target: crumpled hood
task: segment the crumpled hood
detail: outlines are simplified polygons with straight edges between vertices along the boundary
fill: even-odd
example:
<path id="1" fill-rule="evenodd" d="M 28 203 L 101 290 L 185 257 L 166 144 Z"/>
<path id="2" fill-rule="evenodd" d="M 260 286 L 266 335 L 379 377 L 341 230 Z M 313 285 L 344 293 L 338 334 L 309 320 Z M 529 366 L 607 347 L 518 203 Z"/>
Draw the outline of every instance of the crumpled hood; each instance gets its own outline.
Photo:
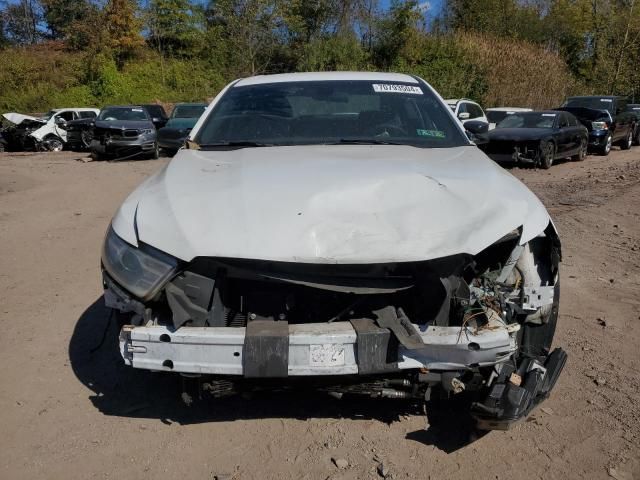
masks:
<path id="1" fill-rule="evenodd" d="M 15 125 L 19 125 L 26 120 L 34 121 L 42 123 L 46 123 L 45 119 L 38 118 L 31 116 L 13 112 L 9 113 L 6 113 L 2 115 L 6 120 Z"/>
<path id="2" fill-rule="evenodd" d="M 549 217 L 539 200 L 519 181 L 492 162 L 475 146 L 441 149 L 423 149 L 405 146 L 372 146 L 350 145 L 247 148 L 229 151 L 210 151 L 182 150 L 166 167 L 143 183 L 124 203 L 111 224 L 118 235 L 136 246 L 138 240 L 187 261 L 199 256 L 239 258 L 312 263 L 378 263 L 426 260 L 459 253 L 476 254 L 515 228 L 523 226 L 523 243 L 539 234 L 548 225 Z"/>

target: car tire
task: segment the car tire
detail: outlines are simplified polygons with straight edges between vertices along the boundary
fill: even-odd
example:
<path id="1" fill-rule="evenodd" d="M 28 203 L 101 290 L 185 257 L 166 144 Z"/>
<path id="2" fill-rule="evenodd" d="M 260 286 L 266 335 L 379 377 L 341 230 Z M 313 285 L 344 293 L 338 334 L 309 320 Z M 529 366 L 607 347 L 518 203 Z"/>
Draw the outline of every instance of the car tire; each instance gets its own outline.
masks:
<path id="1" fill-rule="evenodd" d="M 48 145 L 48 151 L 59 152 L 63 150 L 64 145 L 62 140 L 58 137 L 54 135 L 50 135 L 46 137 L 45 136 L 44 140 Z"/>
<path id="2" fill-rule="evenodd" d="M 159 147 L 157 141 L 154 145 L 154 149 L 152 153 L 150 158 L 155 160 L 159 159 L 160 154 L 159 149 Z"/>
<path id="3" fill-rule="evenodd" d="M 599 148 L 598 153 L 602 156 L 608 156 L 611 150 L 612 144 L 612 137 L 610 133 L 606 136 L 605 143 L 603 146 Z"/>
<path id="4" fill-rule="evenodd" d="M 637 146 L 640 145 L 640 125 L 636 125 L 634 129 L 634 134 L 633 145 Z"/>
<path id="5" fill-rule="evenodd" d="M 624 140 L 620 143 L 620 148 L 623 150 L 629 150 L 631 147 L 633 143 L 633 129 L 629 129 L 628 133 Z"/>
<path id="6" fill-rule="evenodd" d="M 588 147 L 588 143 L 587 139 L 583 138 L 581 141 L 581 145 L 580 145 L 578 154 L 572 156 L 572 160 L 575 161 L 582 161 L 586 158 L 587 154 Z"/>
<path id="7" fill-rule="evenodd" d="M 93 132 L 89 130 L 82 130 L 80 135 L 81 139 L 81 144 L 82 148 L 87 149 L 89 149 L 93 138 Z"/>
<path id="8" fill-rule="evenodd" d="M 552 165 L 554 160 L 555 154 L 555 146 L 553 142 L 549 141 L 543 141 L 540 146 L 539 158 L 538 163 L 539 168 L 545 169 L 549 169 Z"/>

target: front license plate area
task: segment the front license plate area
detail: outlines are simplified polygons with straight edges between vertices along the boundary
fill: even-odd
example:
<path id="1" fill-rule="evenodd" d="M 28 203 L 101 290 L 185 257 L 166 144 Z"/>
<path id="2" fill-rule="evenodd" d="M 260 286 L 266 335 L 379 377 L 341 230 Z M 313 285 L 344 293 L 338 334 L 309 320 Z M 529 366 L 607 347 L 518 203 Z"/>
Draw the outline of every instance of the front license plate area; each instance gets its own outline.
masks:
<path id="1" fill-rule="evenodd" d="M 315 367 L 324 367 L 345 366 L 345 349 L 343 344 L 312 344 L 310 347 L 309 365 Z"/>

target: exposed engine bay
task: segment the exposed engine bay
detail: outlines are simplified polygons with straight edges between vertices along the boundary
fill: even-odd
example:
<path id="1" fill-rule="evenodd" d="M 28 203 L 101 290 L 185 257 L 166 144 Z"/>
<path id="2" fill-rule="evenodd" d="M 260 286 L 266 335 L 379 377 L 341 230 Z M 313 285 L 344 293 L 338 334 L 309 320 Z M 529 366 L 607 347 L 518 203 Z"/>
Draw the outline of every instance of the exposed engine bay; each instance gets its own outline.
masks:
<path id="1" fill-rule="evenodd" d="M 252 382 L 316 375 L 318 388 L 336 395 L 351 394 L 397 398 L 417 398 L 475 392 L 473 411 L 481 428 L 505 428 L 521 418 L 548 395 L 565 363 L 566 355 L 561 349 L 549 353 L 556 322 L 559 294 L 558 267 L 561 247 L 551 223 L 543 234 L 520 246 L 520 230 L 515 230 L 475 256 L 462 254 L 423 262 L 352 265 L 307 264 L 236 259 L 198 258 L 177 268 L 176 274 L 151 298 L 142 302 L 126 294 L 105 271 L 106 305 L 131 314 L 120 336 L 124 361 L 136 367 L 207 375 L 202 387 L 215 396 L 230 394 Z M 203 361 L 194 344 L 224 357 L 225 344 L 234 360 L 221 358 Z M 145 355 L 157 358 L 143 361 Z"/>

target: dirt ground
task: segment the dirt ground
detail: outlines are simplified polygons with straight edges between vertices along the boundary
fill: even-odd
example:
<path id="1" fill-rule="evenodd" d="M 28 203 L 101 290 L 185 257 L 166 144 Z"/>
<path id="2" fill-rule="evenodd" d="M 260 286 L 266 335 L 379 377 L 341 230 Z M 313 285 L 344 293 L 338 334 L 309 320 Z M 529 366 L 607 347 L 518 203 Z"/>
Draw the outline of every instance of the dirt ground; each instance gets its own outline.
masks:
<path id="1" fill-rule="evenodd" d="M 257 394 L 250 398 L 234 398 L 185 406 L 180 397 L 180 383 L 175 376 L 143 372 L 124 367 L 116 349 L 116 327 L 111 324 L 105 344 L 97 349 L 109 317 L 102 301 L 99 262 L 101 241 L 114 211 L 132 188 L 168 160 L 116 163 L 80 162 L 78 153 L 0 154 L 0 429 L 0 479 L 47 479 L 130 478 L 343 479 L 378 478 L 383 465 L 387 478 L 565 479 L 588 478 L 640 479 L 640 151 L 638 147 L 627 152 L 615 151 L 608 157 L 589 156 L 584 162 L 556 164 L 550 171 L 515 169 L 511 171 L 538 194 L 553 216 L 563 241 L 561 318 L 554 342 L 569 352 L 569 362 L 549 400 L 526 421 L 510 431 L 473 436 L 469 418 L 455 403 L 422 416 L 400 401 L 339 401 L 320 394 Z"/>

